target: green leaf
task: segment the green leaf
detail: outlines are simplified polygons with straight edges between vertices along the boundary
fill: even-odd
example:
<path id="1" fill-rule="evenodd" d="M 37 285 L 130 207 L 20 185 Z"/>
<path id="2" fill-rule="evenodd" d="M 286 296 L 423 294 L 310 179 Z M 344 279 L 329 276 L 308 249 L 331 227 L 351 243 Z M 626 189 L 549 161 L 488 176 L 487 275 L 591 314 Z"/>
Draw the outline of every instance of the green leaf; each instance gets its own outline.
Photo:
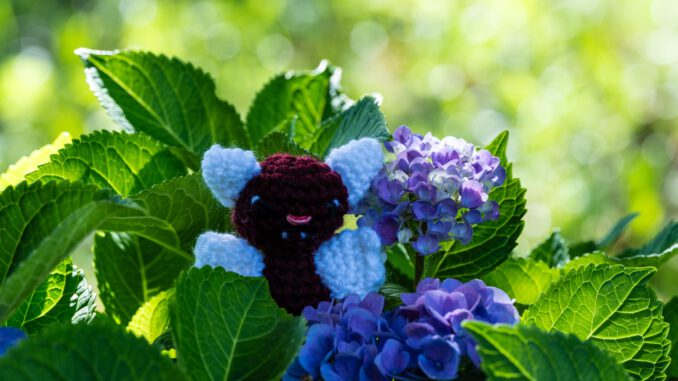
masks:
<path id="1" fill-rule="evenodd" d="M 570 258 L 574 259 L 583 255 L 597 251 L 606 251 L 614 245 L 614 244 L 624 232 L 628 226 L 638 215 L 638 213 L 632 213 L 626 216 L 625 216 L 616 223 L 605 236 L 597 241 L 588 240 L 575 243 L 569 246 Z"/>
<path id="2" fill-rule="evenodd" d="M 181 271 L 191 265 L 193 261 L 191 257 L 181 257 L 151 241 L 128 233 L 108 233 L 95 236 L 94 254 L 97 279 L 99 283 L 100 297 L 109 316 L 119 323 L 126 325 L 139 307 L 160 291 L 170 288 Z M 188 176 L 176 178 L 155 186 L 131 197 L 137 204 L 145 209 L 150 216 L 169 223 L 179 238 L 177 249 L 191 254 L 197 235 L 207 230 L 226 231 L 229 212 L 218 203 L 204 184 L 200 172 Z"/>
<path id="3" fill-rule="evenodd" d="M 257 147 L 255 152 L 259 160 L 262 160 L 271 155 L 278 153 L 286 153 L 299 156 L 307 155 L 311 155 L 310 153 L 302 148 L 285 133 L 280 131 L 274 131 L 264 137 Z"/>
<path id="4" fill-rule="evenodd" d="M 631 213 L 618 221 L 609 231 L 604 237 L 597 241 L 589 240 L 579 242 L 569 245 L 569 255 L 572 260 L 586 254 L 598 251 L 605 251 L 614 245 L 614 244 L 624 232 L 628 226 L 638 214 L 636 213 Z"/>
<path id="5" fill-rule="evenodd" d="M 335 116 L 323 122 L 314 139 L 314 142 L 311 148 L 311 152 L 322 157 L 326 156 L 331 149 L 342 146 L 352 140 L 356 140 L 365 137 L 371 137 L 383 141 L 388 140 L 390 137 L 385 118 L 380 110 L 378 100 L 371 96 L 368 96 L 363 98 L 346 110 Z"/>
<path id="6" fill-rule="evenodd" d="M 325 112 L 332 100 L 330 81 L 336 69 L 324 62 L 319 65 L 314 71 L 306 72 L 291 72 L 279 75 L 266 84 L 256 96 L 247 116 L 247 127 L 252 143 L 259 142 L 266 136 L 274 131 L 281 131 L 287 134 L 303 148 L 309 149 L 312 144 L 315 134 L 325 116 Z"/>
<path id="7" fill-rule="evenodd" d="M 305 319 L 291 316 L 278 307 L 270 295 L 266 279 L 261 277 L 243 277 L 219 267 L 213 269 L 208 266 L 199 269 L 193 268 L 181 275 L 177 281 L 172 309 L 172 328 L 179 364 L 196 380 L 276 380 L 280 378 L 297 353 L 304 339 L 305 331 Z"/>
<path id="8" fill-rule="evenodd" d="M 59 264 L 28 298 L 24 300 L 14 313 L 7 321 L 6 325 L 14 327 L 24 328 L 29 334 L 33 332 L 25 327 L 32 322 L 44 316 L 57 305 L 64 295 L 64 291 L 66 286 L 66 281 L 68 274 L 72 272 L 72 263 L 70 257 Z"/>
<path id="9" fill-rule="evenodd" d="M 615 258 L 608 257 L 605 253 L 599 251 L 595 251 L 590 253 L 583 255 L 572 260 L 565 265 L 563 269 L 564 271 L 568 271 L 582 267 L 585 267 L 590 264 L 619 264 L 619 261 L 615 260 Z"/>
<path id="10" fill-rule="evenodd" d="M 608 257 L 604 253 L 596 251 L 592 253 L 585 255 L 579 260 L 573 260 L 574 263 L 568 263 L 567 268 L 577 267 L 589 263 L 619 263 L 629 267 L 645 267 L 649 266 L 658 268 L 672 258 L 678 255 L 678 222 L 672 221 L 659 233 L 650 241 L 642 247 L 633 249 L 628 249 L 615 257 Z"/>
<path id="11" fill-rule="evenodd" d="M 479 278 L 491 271 L 509 257 L 524 226 L 523 217 L 526 211 L 525 189 L 521 187 L 520 181 L 512 177 L 512 165 L 507 161 L 506 150 L 508 139 L 508 132 L 504 131 L 495 138 L 486 149 L 494 155 L 499 157 L 502 165 L 506 168 L 507 176 L 503 186 L 494 189 L 489 193 L 489 198 L 498 202 L 500 210 L 500 218 L 496 221 L 488 221 L 474 227 L 473 240 L 466 246 L 456 241 L 444 251 L 427 257 L 424 272 L 427 276 L 441 278 L 455 278 L 463 281 Z"/>
<path id="12" fill-rule="evenodd" d="M 673 378 L 678 377 L 678 297 L 673 297 L 664 307 L 663 313 L 665 321 L 670 324 L 670 329 L 668 337 L 671 342 L 671 348 L 670 357 L 671 363 L 667 370 L 667 376 Z"/>
<path id="13" fill-rule="evenodd" d="M 112 232 L 95 236 L 94 251 L 95 260 L 95 272 L 98 282 L 101 301 L 105 307 L 107 315 L 119 324 L 127 324 L 138 309 L 160 291 L 172 286 L 174 280 L 182 270 L 188 267 L 193 262 L 185 258 L 179 257 L 146 239 L 138 237 L 132 234 Z"/>
<path id="14" fill-rule="evenodd" d="M 129 134 L 121 132 L 98 131 L 74 140 L 52 157 L 50 162 L 40 166 L 38 170 L 26 176 L 29 181 L 69 180 L 73 182 L 79 180 L 105 188 L 113 189 L 119 195 L 126 197 L 167 179 L 187 174 L 185 165 L 163 145 L 143 134 Z"/>
<path id="15" fill-rule="evenodd" d="M 502 380 L 518 380 L 589 381 L 628 380 L 629 378 L 623 368 L 616 364 L 614 359 L 606 352 L 587 342 L 582 341 L 575 336 L 557 332 L 545 332 L 534 327 L 518 326 L 514 327 L 503 325 L 493 326 L 475 321 L 467 321 L 464 325 L 465 330 L 471 334 L 478 344 L 478 350 L 482 360 L 481 366 L 489 381 Z"/>
<path id="16" fill-rule="evenodd" d="M 93 186 L 80 183 L 50 182 L 46 184 L 37 183 L 27 186 L 25 182 L 15 187 L 10 187 L 0 194 L 0 238 L 0 287 L 0 322 L 4 322 L 26 297 L 34 291 L 81 240 L 96 230 L 133 232 L 173 251 L 175 255 L 191 257 L 179 248 L 179 237 L 168 222 L 147 216 L 146 211 L 132 202 L 123 202 L 109 191 L 97 189 Z"/>
<path id="17" fill-rule="evenodd" d="M 222 206 L 214 197 L 203 181 L 201 173 L 197 172 L 187 176 L 172 179 L 130 197 L 136 204 L 144 208 L 150 216 L 168 222 L 178 234 L 180 247 L 186 251 L 192 252 L 195 241 L 198 235 L 207 229 L 222 230 L 230 229 L 230 211 Z"/>
<path id="18" fill-rule="evenodd" d="M 623 258 L 616 258 L 618 261 L 627 266 L 637 267 L 650 266 L 658 268 L 674 257 L 678 255 L 678 242 L 672 246 L 661 252 L 652 254 L 640 254 Z"/>
<path id="19" fill-rule="evenodd" d="M 390 282 L 386 282 L 379 291 L 386 299 L 386 303 L 385 310 L 390 310 L 394 309 L 402 304 L 402 301 L 400 297 L 402 293 L 409 293 L 412 291 L 401 285 L 394 283 Z"/>
<path id="20" fill-rule="evenodd" d="M 58 266 L 38 288 L 22 303 L 8 320 L 6 325 L 23 328 L 29 335 L 42 329 L 56 325 L 74 324 L 91 321 L 95 317 L 96 297 L 86 280 L 83 271 L 72 265 L 71 258 L 62 261 Z"/>
<path id="21" fill-rule="evenodd" d="M 87 281 L 83 270 L 73 266 L 72 272 L 68 275 L 64 295 L 55 308 L 53 309 L 42 319 L 38 322 L 49 321 L 46 319 L 60 319 L 61 316 L 69 316 L 71 324 L 87 323 L 91 322 L 96 316 L 96 293 L 94 293 L 93 288 Z"/>
<path id="22" fill-rule="evenodd" d="M 560 273 L 559 269 L 549 268 L 546 263 L 527 258 L 510 258 L 493 271 L 485 275 L 483 279 L 488 285 L 500 288 L 519 303 L 525 305 L 530 305 L 534 303 L 540 295 L 548 289 L 548 287 L 560 277 Z"/>
<path id="23" fill-rule="evenodd" d="M 159 337 L 168 330 L 170 322 L 169 306 L 169 302 L 174 293 L 173 288 L 169 290 L 160 292 L 143 304 L 135 313 L 127 327 L 127 330 L 140 337 L 144 338 L 151 344 Z"/>
<path id="24" fill-rule="evenodd" d="M 187 379 L 178 367 L 143 340 L 125 332 L 119 327 L 112 325 L 93 324 L 89 325 L 65 326 L 39 334 L 23 341 L 0 359 L 0 379 L 5 380 L 48 381 L 130 380 L 128 381 L 163 380 L 181 381 Z"/>
<path id="25" fill-rule="evenodd" d="M 583 255 L 594 252 L 598 251 L 598 247 L 595 241 L 588 240 L 574 243 L 568 246 L 569 255 L 571 259 L 577 258 Z"/>
<path id="26" fill-rule="evenodd" d="M 414 271 L 415 273 L 414 265 L 411 260 L 406 248 L 401 244 L 396 244 L 391 246 L 386 250 L 388 266 L 410 281 L 414 281 Z"/>
<path id="27" fill-rule="evenodd" d="M 659 254 L 649 255 L 639 255 L 625 258 L 613 257 L 608 256 L 604 253 L 599 251 L 595 251 L 574 259 L 565 265 L 565 270 L 569 270 L 589 264 L 598 264 L 602 263 L 613 264 L 621 264 L 628 267 L 653 267 L 658 268 L 670 259 L 678 254 L 678 244 L 673 247 Z"/>
<path id="28" fill-rule="evenodd" d="M 627 250 L 621 253 L 617 258 L 621 259 L 624 264 L 631 266 L 649 266 L 658 267 L 660 266 L 678 254 L 678 221 L 671 221 L 667 226 L 650 241 L 640 248 Z"/>
<path id="29" fill-rule="evenodd" d="M 660 253 L 673 247 L 678 243 L 678 221 L 671 221 L 651 240 L 643 246 L 637 249 L 631 249 L 626 251 L 618 257 L 626 258 L 641 255 L 650 255 Z"/>
<path id="30" fill-rule="evenodd" d="M 669 356 L 670 342 L 666 339 L 669 325 L 663 321 L 661 304 L 654 293 L 647 285 L 647 281 L 656 271 L 652 268 L 629 268 L 619 265 L 600 264 L 582 267 L 569 271 L 544 294 L 523 315 L 523 323 L 549 331 L 555 330 L 574 334 L 581 339 L 588 341 L 611 354 L 631 375 L 643 380 L 664 379 L 664 372 L 669 364 Z"/>
<path id="31" fill-rule="evenodd" d="M 128 51 L 120 52 L 105 52 L 79 48 L 76 52 L 84 61 L 87 80 L 92 90 L 112 118 L 128 131 L 134 130 L 143 132 L 168 145 L 181 148 L 188 156 L 193 169 L 197 169 L 203 152 L 216 143 L 226 146 L 250 147 L 249 141 L 240 117 L 232 105 L 217 98 L 213 79 L 207 74 L 191 65 L 174 58 L 143 52 Z"/>
<path id="32" fill-rule="evenodd" d="M 640 214 L 637 213 L 631 213 L 620 219 L 613 227 L 603 238 L 596 242 L 597 247 L 602 250 L 606 250 L 613 246 L 614 244 L 621 236 L 625 231 L 630 223 Z"/>
<path id="33" fill-rule="evenodd" d="M 16 185 L 23 181 L 26 175 L 36 170 L 38 166 L 47 162 L 50 160 L 50 156 L 55 153 L 71 140 L 70 134 L 63 132 L 50 144 L 48 144 L 34 151 L 27 156 L 23 157 L 14 164 L 9 166 L 8 170 L 0 175 L 0 191 L 11 185 Z"/>
<path id="34" fill-rule="evenodd" d="M 545 240 L 532 250 L 529 256 L 529 258 L 545 263 L 550 267 L 560 267 L 569 261 L 568 246 L 558 230 L 556 230 Z"/>

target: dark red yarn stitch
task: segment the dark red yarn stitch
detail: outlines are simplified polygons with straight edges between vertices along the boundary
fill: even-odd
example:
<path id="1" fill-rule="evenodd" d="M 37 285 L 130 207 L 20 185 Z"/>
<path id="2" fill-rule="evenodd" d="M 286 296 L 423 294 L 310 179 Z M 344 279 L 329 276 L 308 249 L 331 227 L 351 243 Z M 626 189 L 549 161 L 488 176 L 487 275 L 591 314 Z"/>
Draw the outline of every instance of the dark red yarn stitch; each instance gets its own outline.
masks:
<path id="1" fill-rule="evenodd" d="M 330 292 L 315 272 L 314 255 L 320 244 L 331 238 L 343 222 L 343 216 L 348 210 L 347 191 L 339 174 L 333 171 L 324 163 L 314 158 L 306 156 L 299 157 L 286 154 L 274 154 L 261 163 L 261 173 L 252 179 L 241 193 L 233 210 L 232 219 L 238 233 L 264 254 L 264 275 L 268 280 L 272 295 L 278 304 L 289 312 L 298 315 L 305 306 L 330 299 Z M 288 214 L 299 216 L 311 216 L 311 221 L 304 225 L 291 225 L 286 218 Z"/>

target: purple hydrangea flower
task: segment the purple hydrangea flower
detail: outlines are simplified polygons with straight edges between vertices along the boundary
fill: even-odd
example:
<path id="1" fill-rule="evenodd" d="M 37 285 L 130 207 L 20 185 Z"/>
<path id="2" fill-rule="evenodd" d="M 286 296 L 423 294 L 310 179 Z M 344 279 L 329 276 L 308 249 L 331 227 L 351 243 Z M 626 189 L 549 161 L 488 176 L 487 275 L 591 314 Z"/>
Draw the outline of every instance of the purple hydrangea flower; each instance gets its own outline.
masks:
<path id="1" fill-rule="evenodd" d="M 471 337 L 465 333 L 461 323 L 466 320 L 476 320 L 494 324 L 500 323 L 515 324 L 519 321 L 519 314 L 513 303 L 506 293 L 500 289 L 487 286 L 480 280 L 474 280 L 464 283 L 449 278 L 441 283 L 438 279 L 425 278 L 420 282 L 415 293 L 402 294 L 401 298 L 404 304 L 394 312 L 394 318 L 401 318 L 402 329 L 401 334 L 410 346 L 423 351 L 430 339 L 447 341 L 458 350 L 457 362 L 460 355 L 466 355 L 479 367 L 480 359 L 475 348 L 475 343 Z M 429 377 L 434 378 L 433 374 L 437 374 L 443 379 L 452 377 L 449 369 L 442 367 L 434 367 L 436 356 L 449 356 L 447 349 L 442 350 L 440 344 L 436 344 L 424 354 L 434 363 L 427 363 L 425 372 Z"/>
<path id="2" fill-rule="evenodd" d="M 22 330 L 18 328 L 10 327 L 0 327 L 0 356 L 4 355 L 10 348 L 14 346 L 20 341 L 27 337 L 26 333 Z"/>
<path id="3" fill-rule="evenodd" d="M 441 242 L 453 240 L 466 244 L 472 240 L 473 226 L 499 217 L 499 208 L 497 202 L 489 200 L 489 192 L 504 183 L 507 174 L 499 159 L 486 150 L 478 149 L 462 139 L 451 137 L 439 139 L 429 133 L 424 136 L 414 133 L 404 125 L 393 133 L 393 141 L 385 143 L 386 149 L 394 155 L 394 160 L 387 163 L 381 173 L 373 180 L 370 192 L 358 208 L 358 212 L 363 215 L 357 223 L 361 226 L 373 226 L 386 246 L 398 242 L 413 242 L 413 247 L 420 255 L 429 255 L 439 250 Z"/>

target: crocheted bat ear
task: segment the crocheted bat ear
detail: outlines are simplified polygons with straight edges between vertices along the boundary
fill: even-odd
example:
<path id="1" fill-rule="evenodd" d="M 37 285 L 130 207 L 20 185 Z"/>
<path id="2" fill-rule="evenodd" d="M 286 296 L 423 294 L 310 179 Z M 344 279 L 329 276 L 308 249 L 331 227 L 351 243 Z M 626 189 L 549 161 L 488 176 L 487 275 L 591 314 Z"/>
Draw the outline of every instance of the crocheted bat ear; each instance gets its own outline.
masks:
<path id="1" fill-rule="evenodd" d="M 372 180 L 379 172 L 383 165 L 383 154 L 381 144 L 376 140 L 372 138 L 363 138 L 359 140 L 354 140 L 340 147 L 336 148 L 331 151 L 326 159 L 326 163 L 341 176 L 344 184 L 348 191 L 348 201 L 351 208 L 355 207 L 364 196 L 370 186 Z"/>
<path id="2" fill-rule="evenodd" d="M 248 182 L 259 173 L 261 169 L 252 151 L 246 151 L 239 148 L 224 148 L 217 144 L 211 147 L 205 154 L 201 163 L 202 173 L 204 179 L 208 187 L 217 199 L 225 206 L 229 208 L 233 207 L 240 193 L 245 187 Z"/>

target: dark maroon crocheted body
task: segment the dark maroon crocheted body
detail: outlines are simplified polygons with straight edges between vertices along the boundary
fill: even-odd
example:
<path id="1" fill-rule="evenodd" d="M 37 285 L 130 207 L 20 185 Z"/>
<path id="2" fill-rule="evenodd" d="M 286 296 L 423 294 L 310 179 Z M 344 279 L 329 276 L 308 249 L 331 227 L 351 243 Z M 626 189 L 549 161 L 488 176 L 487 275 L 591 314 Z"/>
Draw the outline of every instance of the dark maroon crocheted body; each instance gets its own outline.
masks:
<path id="1" fill-rule="evenodd" d="M 348 211 L 347 192 L 339 174 L 331 170 L 327 165 L 312 157 L 298 157 L 285 154 L 274 154 L 261 163 L 261 173 L 249 181 L 236 203 L 232 216 L 233 222 L 239 234 L 264 254 L 265 269 L 264 274 L 268 281 L 272 295 L 278 304 L 289 312 L 298 315 L 306 305 L 314 305 L 330 298 L 330 294 L 315 271 L 314 255 L 320 244 L 331 238 L 343 222 L 343 215 Z"/>

